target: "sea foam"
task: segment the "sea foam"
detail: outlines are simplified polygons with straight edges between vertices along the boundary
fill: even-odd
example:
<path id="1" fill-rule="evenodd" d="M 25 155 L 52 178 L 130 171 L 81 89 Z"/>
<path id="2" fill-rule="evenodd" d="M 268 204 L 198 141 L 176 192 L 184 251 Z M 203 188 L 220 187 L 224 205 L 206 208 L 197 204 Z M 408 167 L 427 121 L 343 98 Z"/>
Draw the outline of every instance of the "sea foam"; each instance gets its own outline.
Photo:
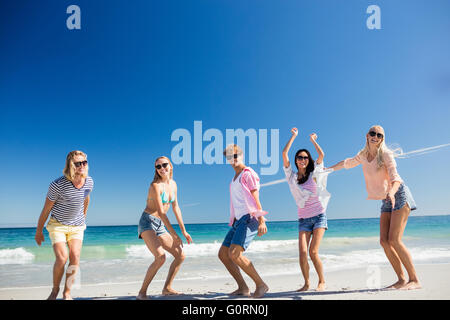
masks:
<path id="1" fill-rule="evenodd" d="M 13 264 L 24 264 L 31 263 L 34 259 L 35 258 L 34 254 L 33 254 L 22 247 L 18 248 L 12 249 L 4 249 L 0 250 L 0 265 Z"/>

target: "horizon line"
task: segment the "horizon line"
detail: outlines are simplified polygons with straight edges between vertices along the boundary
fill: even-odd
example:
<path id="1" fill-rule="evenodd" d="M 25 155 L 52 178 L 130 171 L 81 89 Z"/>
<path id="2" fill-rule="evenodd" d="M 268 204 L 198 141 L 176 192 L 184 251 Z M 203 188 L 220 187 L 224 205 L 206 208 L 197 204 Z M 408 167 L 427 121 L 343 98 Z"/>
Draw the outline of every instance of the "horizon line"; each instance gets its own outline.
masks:
<path id="1" fill-rule="evenodd" d="M 137 226 L 137 224 L 128 224 L 106 225 L 100 225 L 94 224 L 96 225 L 87 225 L 90 227 L 120 227 L 133 226 Z M 328 218 L 328 220 L 345 220 L 368 219 L 379 219 L 378 215 L 377 217 L 364 217 L 342 218 Z M 0 229 L 32 229 L 37 228 L 34 226 L 7 226 L 5 227 L 0 225 Z M 409 217 L 425 217 L 446 216 L 450 216 L 450 212 L 445 214 L 441 214 L 419 215 L 417 214 Z M 203 224 L 228 224 L 228 222 L 204 222 L 200 223 L 184 223 L 184 225 Z M 279 220 L 267 221 L 268 223 L 289 222 L 295 222 L 299 219 L 293 220 Z M 178 226 L 180 225 L 174 222 L 173 226 Z"/>

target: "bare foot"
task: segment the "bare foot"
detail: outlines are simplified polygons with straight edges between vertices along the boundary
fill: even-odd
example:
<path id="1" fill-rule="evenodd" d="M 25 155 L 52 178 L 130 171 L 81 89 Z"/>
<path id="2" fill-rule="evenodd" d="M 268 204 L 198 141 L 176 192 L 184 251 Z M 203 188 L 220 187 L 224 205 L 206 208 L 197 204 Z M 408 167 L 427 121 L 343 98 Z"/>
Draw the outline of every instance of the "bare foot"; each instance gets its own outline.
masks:
<path id="1" fill-rule="evenodd" d="M 64 294 L 63 295 L 63 300 L 73 300 L 70 294 L 68 293 Z"/>
<path id="2" fill-rule="evenodd" d="M 395 283 L 385 288 L 386 289 L 390 289 L 394 290 L 395 289 L 399 289 L 406 285 L 407 283 L 408 282 L 404 279 L 401 279 L 399 280 Z"/>
<path id="3" fill-rule="evenodd" d="M 136 295 L 136 300 L 149 300 L 149 299 L 145 293 L 139 293 L 137 297 Z"/>
<path id="4" fill-rule="evenodd" d="M 261 285 L 256 287 L 256 289 L 252 296 L 254 298 L 261 298 L 269 289 L 269 287 L 264 283 Z"/>
<path id="5" fill-rule="evenodd" d="M 301 288 L 295 291 L 297 292 L 301 292 L 308 291 L 309 289 L 309 284 L 305 283 L 305 285 Z"/>
<path id="6" fill-rule="evenodd" d="M 167 288 L 163 289 L 162 293 L 164 296 L 179 295 L 180 295 L 180 293 L 171 288 Z"/>
<path id="7" fill-rule="evenodd" d="M 421 289 L 421 283 L 420 285 L 419 281 L 409 281 L 407 284 L 400 288 L 402 290 L 408 290 Z"/>
<path id="8" fill-rule="evenodd" d="M 320 284 L 319 282 L 317 289 L 316 287 L 316 291 L 324 291 L 326 287 L 325 284 L 325 282 L 321 282 Z"/>
<path id="9" fill-rule="evenodd" d="M 56 300 L 57 297 L 59 292 L 59 288 L 57 289 L 52 289 L 52 291 L 48 298 L 46 299 L 49 300 Z"/>
<path id="10" fill-rule="evenodd" d="M 239 288 L 236 290 L 230 293 L 229 295 L 234 296 L 245 296 L 249 297 L 251 294 L 250 295 L 250 290 L 247 286 L 246 288 Z"/>

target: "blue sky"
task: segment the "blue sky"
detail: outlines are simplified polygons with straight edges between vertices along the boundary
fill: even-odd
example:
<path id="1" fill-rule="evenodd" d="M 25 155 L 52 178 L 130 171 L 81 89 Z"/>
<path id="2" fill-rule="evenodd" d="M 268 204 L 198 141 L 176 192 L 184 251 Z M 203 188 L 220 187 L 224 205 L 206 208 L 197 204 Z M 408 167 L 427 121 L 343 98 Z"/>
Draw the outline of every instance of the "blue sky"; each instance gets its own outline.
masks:
<path id="1" fill-rule="evenodd" d="M 306 135 L 315 131 L 326 154 L 325 164 L 330 165 L 355 154 L 364 145 L 364 135 L 372 124 L 380 124 L 386 129 L 387 143 L 397 143 L 406 151 L 450 143 L 450 44 L 448 40 L 450 25 L 448 1 L 255 1 L 133 1 L 132 5 L 127 1 L 28 1 L 0 2 L 0 140 L 1 144 L 0 225 L 36 225 L 50 182 L 61 175 L 67 152 L 77 149 L 87 152 L 95 187 L 88 213 L 88 225 L 136 224 L 145 205 L 148 187 L 154 173 L 154 158 L 169 154 L 176 143 L 169 138 L 174 130 L 184 128 L 193 133 L 194 121 L 202 121 L 203 129 L 216 128 L 225 134 L 225 129 L 279 129 L 280 167 L 276 175 L 260 176 L 263 183 L 283 178 L 280 152 L 295 125 L 301 132 L 292 149 L 304 147 L 314 150 Z M 229 165 L 175 165 L 174 177 L 179 187 L 179 203 L 186 223 L 227 222 L 229 213 L 229 182 L 234 172 Z M 409 186 L 419 207 L 415 215 L 449 214 L 448 193 L 450 147 L 435 152 L 397 161 L 399 173 Z M 328 188 L 332 195 L 327 213 L 329 218 L 378 217 L 380 202 L 367 200 L 361 168 L 334 173 L 329 177 Z M 286 183 L 261 188 L 261 201 L 271 220 L 296 220 L 296 206 Z M 81 30 L 68 30 L 66 7 L 76 3 L 81 9 Z M 368 30 L 366 8 L 373 3 L 381 8 L 381 30 Z M 259 173 L 262 165 L 251 165 Z"/>

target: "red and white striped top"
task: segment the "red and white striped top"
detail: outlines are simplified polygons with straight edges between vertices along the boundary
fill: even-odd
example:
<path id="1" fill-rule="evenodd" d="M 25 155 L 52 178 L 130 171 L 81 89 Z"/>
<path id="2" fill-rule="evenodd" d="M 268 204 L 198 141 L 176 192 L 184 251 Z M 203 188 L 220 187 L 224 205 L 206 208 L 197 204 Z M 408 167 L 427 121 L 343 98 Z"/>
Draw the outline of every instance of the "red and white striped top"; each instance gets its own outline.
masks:
<path id="1" fill-rule="evenodd" d="M 319 200 L 317 192 L 317 186 L 313 178 L 313 174 L 311 173 L 307 181 L 301 185 L 302 188 L 311 192 L 312 193 L 308 199 L 307 199 L 303 208 L 298 207 L 298 218 L 307 218 L 315 216 L 325 212 L 323 207 Z"/>
<path id="2" fill-rule="evenodd" d="M 308 180 L 302 184 L 298 184 L 297 178 L 297 174 L 293 171 L 291 165 L 287 168 L 283 167 L 290 189 L 298 208 L 298 218 L 309 218 L 320 214 L 325 213 L 330 195 L 326 190 L 326 175 L 330 172 L 323 172 L 323 164 L 319 165 L 316 165 L 316 170 L 310 173 Z M 315 179 L 321 179 L 321 183 L 323 184 L 319 190 Z M 318 198 L 321 193 L 322 195 L 322 201 Z"/>

